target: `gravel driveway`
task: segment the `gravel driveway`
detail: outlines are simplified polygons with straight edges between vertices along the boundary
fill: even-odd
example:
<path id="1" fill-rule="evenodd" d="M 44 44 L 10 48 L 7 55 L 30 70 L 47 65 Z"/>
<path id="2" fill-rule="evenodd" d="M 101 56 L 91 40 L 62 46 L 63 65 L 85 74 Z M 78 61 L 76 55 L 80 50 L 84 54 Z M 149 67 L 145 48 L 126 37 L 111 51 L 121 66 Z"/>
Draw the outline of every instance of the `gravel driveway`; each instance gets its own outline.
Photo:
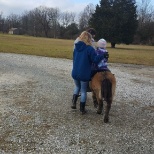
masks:
<path id="1" fill-rule="evenodd" d="M 88 111 L 86 115 L 81 115 L 79 111 L 79 101 L 77 110 L 71 110 L 71 105 L 72 93 L 74 85 L 71 76 L 72 60 L 50 58 L 44 57 L 13 54 L 6 54 L 0 53 L 0 154 L 73 154 L 154 154 L 154 67 L 150 66 L 119 64 L 109 64 L 109 67 L 115 75 L 117 80 L 117 87 L 116 92 L 110 113 L 110 122 L 107 124 L 103 122 L 103 115 L 97 115 L 92 102 L 91 93 L 88 93 L 88 97 L 86 109 Z"/>

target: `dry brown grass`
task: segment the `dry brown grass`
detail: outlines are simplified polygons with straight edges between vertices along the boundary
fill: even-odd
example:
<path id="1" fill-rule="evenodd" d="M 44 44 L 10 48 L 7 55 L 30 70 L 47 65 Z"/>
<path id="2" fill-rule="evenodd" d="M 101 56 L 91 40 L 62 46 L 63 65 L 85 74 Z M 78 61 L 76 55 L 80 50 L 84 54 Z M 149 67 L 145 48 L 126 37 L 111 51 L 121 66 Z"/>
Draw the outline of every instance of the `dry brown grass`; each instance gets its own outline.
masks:
<path id="1" fill-rule="evenodd" d="M 109 60 L 110 62 L 123 63 L 139 64 L 148 65 L 154 65 L 154 46 L 150 46 L 136 45 L 116 45 L 116 48 L 114 49 L 109 47 L 108 50 L 110 54 L 111 55 Z"/>
<path id="2" fill-rule="evenodd" d="M 27 36 L 8 35 L 4 35 L 0 34 L 0 52 L 11 53 L 27 54 L 34 55 L 45 56 L 54 57 L 67 58 L 71 58 L 70 52 L 71 53 L 73 49 L 72 45 L 73 43 L 73 41 L 69 40 L 55 39 L 31 37 Z"/>
<path id="3" fill-rule="evenodd" d="M 72 59 L 73 44 L 73 40 L 68 40 L 56 39 L 46 38 L 32 37 L 26 36 L 12 35 L 0 34 L 0 52 L 9 53 L 13 53 L 26 54 L 43 56 L 54 57 Z M 119 45 L 117 44 L 115 49 L 111 48 L 110 49 L 110 44 L 108 44 L 107 49 L 110 55 L 109 62 L 114 63 L 129 63 L 133 64 L 154 65 L 154 46 L 130 45 L 122 45 L 124 44 Z"/>

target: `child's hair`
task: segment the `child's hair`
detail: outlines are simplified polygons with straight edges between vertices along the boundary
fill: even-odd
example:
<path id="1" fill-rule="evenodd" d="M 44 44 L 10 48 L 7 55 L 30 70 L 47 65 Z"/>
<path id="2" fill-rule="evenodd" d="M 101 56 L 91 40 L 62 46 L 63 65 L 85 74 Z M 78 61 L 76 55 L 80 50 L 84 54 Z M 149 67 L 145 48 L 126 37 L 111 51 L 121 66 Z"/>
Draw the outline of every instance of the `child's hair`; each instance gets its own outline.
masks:
<path id="1" fill-rule="evenodd" d="M 85 30 L 92 35 L 96 35 L 96 30 L 93 28 L 88 28 L 90 29 Z"/>
<path id="2" fill-rule="evenodd" d="M 87 45 L 91 45 L 92 47 L 92 38 L 91 33 L 90 35 L 87 31 L 83 31 L 79 37 L 79 39 L 85 43 Z"/>
<path id="3" fill-rule="evenodd" d="M 100 39 L 97 43 L 97 47 L 104 48 L 106 48 L 106 45 L 107 43 L 105 39 Z"/>

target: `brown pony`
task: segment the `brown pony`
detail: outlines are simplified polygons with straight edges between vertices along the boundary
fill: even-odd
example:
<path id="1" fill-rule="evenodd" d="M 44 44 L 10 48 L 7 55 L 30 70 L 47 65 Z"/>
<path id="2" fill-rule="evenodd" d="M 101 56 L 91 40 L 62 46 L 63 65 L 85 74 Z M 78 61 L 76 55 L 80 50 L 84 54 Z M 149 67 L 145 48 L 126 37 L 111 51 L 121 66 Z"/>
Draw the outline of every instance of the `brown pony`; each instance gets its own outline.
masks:
<path id="1" fill-rule="evenodd" d="M 97 113 L 100 114 L 101 114 L 103 109 L 103 103 L 105 100 L 106 104 L 106 107 L 105 112 L 104 121 L 106 124 L 109 120 L 109 112 L 111 107 L 111 103 L 112 103 L 115 91 L 116 85 L 116 80 L 114 74 L 108 71 L 104 71 L 102 72 L 97 72 L 92 79 L 90 83 L 90 87 L 92 91 L 92 95 L 94 106 L 96 109 L 98 106 Z"/>

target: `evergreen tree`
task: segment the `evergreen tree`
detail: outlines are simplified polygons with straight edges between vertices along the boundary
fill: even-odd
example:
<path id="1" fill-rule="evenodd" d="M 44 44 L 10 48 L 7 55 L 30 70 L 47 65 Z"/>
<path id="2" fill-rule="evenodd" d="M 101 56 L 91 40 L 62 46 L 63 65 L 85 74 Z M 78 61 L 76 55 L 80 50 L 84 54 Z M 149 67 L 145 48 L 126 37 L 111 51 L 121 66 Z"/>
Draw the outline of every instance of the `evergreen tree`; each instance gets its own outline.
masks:
<path id="1" fill-rule="evenodd" d="M 97 37 L 98 39 L 103 38 L 110 42 L 112 47 L 115 47 L 115 44 L 119 43 L 123 43 L 128 44 L 132 43 L 134 35 L 136 31 L 137 27 L 137 22 L 136 5 L 134 0 L 101 0 L 99 5 L 96 6 L 96 9 L 92 17 L 89 21 L 90 26 L 95 28 L 97 32 Z"/>

